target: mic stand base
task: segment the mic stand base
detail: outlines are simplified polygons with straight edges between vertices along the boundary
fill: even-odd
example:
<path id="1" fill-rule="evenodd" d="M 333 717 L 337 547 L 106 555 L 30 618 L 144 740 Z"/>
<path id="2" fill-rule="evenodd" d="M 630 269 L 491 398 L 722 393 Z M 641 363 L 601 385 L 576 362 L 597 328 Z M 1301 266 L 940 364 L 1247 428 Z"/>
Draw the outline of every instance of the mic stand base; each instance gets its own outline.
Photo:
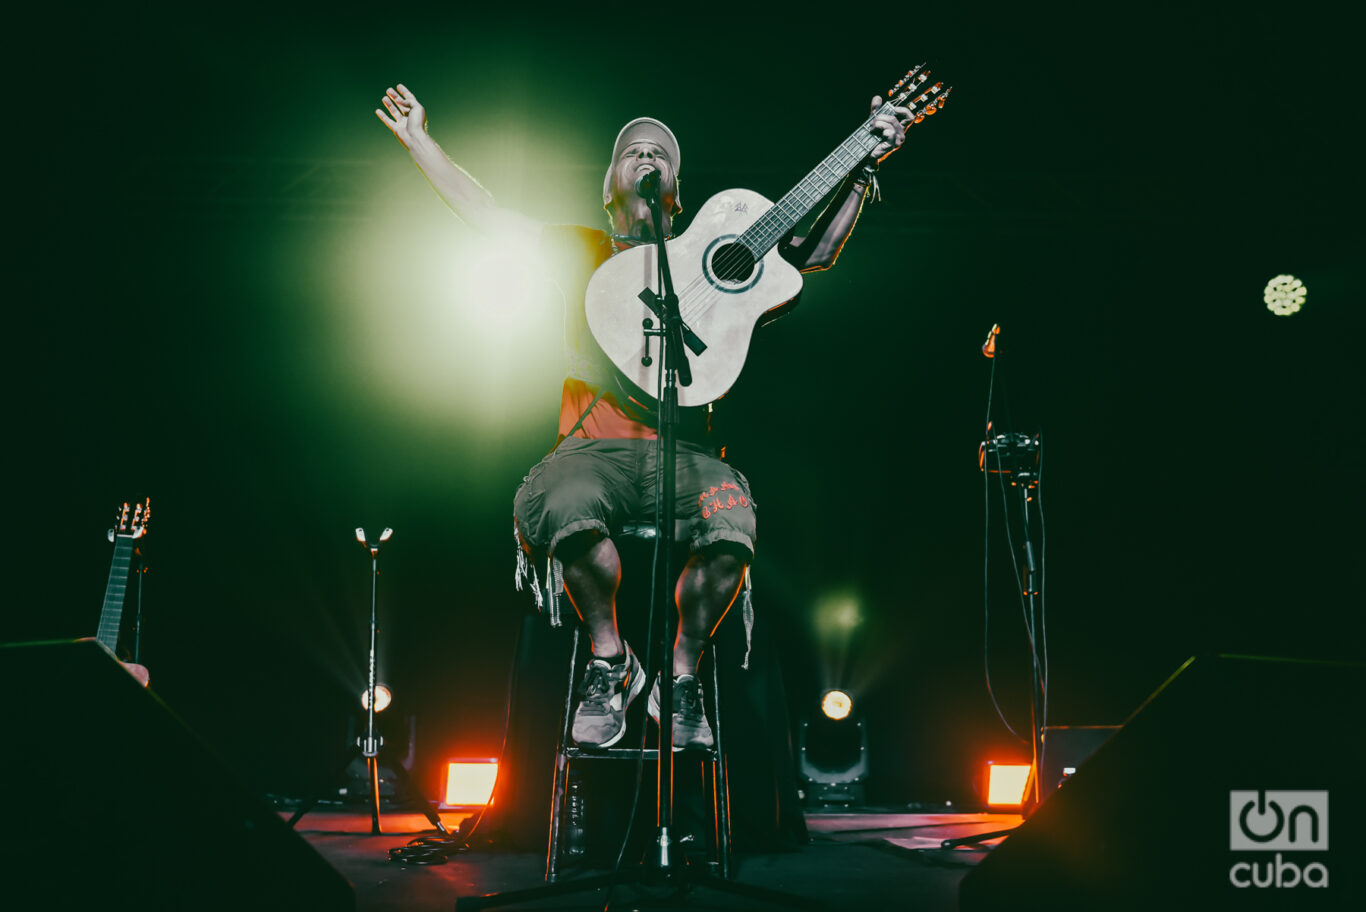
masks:
<path id="1" fill-rule="evenodd" d="M 655 889 L 667 888 L 673 891 L 670 896 L 655 898 L 659 905 L 680 899 L 694 888 L 712 889 L 725 893 L 772 904 L 783 909 L 825 910 L 830 908 L 820 901 L 775 890 L 725 879 L 695 867 L 675 865 L 665 869 L 641 863 L 618 874 L 607 873 L 578 878 L 572 881 L 473 897 L 459 897 L 456 902 L 456 912 L 470 912 L 512 904 L 596 891 L 603 888 L 622 884 Z M 651 904 L 633 896 L 630 905 L 634 908 Z"/>
<path id="2" fill-rule="evenodd" d="M 397 788 L 396 796 L 406 794 L 408 798 L 407 807 L 421 812 L 438 832 L 445 836 L 451 835 L 430 802 L 422 795 L 401 763 L 394 763 L 391 768 L 395 776 Z M 371 835 L 381 835 L 379 781 L 379 757 L 356 749 L 342 771 L 350 767 L 350 762 L 362 755 L 366 761 L 368 789 L 367 803 L 371 816 Z M 292 828 L 321 801 L 321 797 L 316 795 L 303 804 L 289 819 L 288 826 Z"/>

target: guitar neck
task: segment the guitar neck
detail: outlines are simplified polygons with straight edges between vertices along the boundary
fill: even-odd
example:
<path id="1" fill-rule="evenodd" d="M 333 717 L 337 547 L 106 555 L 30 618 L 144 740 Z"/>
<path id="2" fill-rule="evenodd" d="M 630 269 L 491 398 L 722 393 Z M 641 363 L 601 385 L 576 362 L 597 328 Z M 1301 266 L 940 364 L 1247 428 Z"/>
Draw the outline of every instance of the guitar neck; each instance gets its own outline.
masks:
<path id="1" fill-rule="evenodd" d="M 131 536 L 118 535 L 115 539 L 115 546 L 97 633 L 95 638 L 112 652 L 116 651 L 132 558 L 135 549 L 134 540 Z"/>
<path id="2" fill-rule="evenodd" d="M 885 103 L 824 159 L 800 182 L 757 220 L 738 239 L 754 256 L 756 260 L 761 258 L 791 231 L 793 227 L 852 172 L 878 144 L 880 138 L 870 130 L 874 117 L 892 110 L 891 103 Z"/>

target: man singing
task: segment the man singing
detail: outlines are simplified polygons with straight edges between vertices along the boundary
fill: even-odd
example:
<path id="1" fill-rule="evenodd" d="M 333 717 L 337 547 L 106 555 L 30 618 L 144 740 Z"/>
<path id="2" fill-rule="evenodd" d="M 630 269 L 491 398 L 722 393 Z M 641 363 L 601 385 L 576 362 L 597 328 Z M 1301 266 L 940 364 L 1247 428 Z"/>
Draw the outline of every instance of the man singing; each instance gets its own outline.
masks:
<path id="1" fill-rule="evenodd" d="M 610 533 L 623 522 L 652 522 L 655 515 L 658 419 L 653 402 L 632 394 L 589 330 L 584 295 L 595 270 L 619 251 L 655 240 L 650 207 L 636 188 L 641 175 L 657 171 L 665 237 L 673 236 L 672 222 L 682 211 L 679 195 L 680 148 L 672 131 L 660 121 L 643 116 L 627 123 L 615 139 L 602 188 L 609 229 L 544 224 L 498 206 L 489 192 L 449 158 L 428 134 L 426 111 L 412 92 L 401 84 L 386 91 L 376 115 L 400 140 L 438 194 L 463 221 L 482 233 L 515 241 L 538 257 L 564 297 L 567 374 L 562 390 L 558 444 L 527 476 L 514 499 L 514 518 L 522 548 L 533 557 L 552 556 L 561 567 L 564 588 L 590 635 L 591 653 L 571 731 L 579 746 L 606 749 L 624 736 L 626 708 L 645 687 L 641 665 L 618 631 L 615 603 L 622 567 Z M 676 517 L 687 529 L 690 556 L 674 588 L 679 620 L 673 655 L 672 739 L 675 750 L 710 747 L 715 740 L 704 710 L 696 671 L 704 646 L 736 598 L 755 547 L 755 507 L 747 480 L 718 456 L 710 437 L 710 406 L 684 410 L 677 438 Z M 784 257 L 804 273 L 831 267 L 852 230 L 879 162 L 902 144 L 912 111 L 895 106 L 870 122 L 879 144 L 830 196 L 828 204 L 804 237 L 792 237 L 779 247 Z M 650 714 L 659 721 L 657 681 L 649 703 Z"/>

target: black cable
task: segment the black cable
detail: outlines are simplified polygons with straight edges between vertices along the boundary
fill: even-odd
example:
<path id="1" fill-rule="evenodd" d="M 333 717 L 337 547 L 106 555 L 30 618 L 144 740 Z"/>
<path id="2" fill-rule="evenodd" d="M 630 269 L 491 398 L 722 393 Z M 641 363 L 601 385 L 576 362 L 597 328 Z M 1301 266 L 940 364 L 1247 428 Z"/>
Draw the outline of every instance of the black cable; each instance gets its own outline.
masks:
<path id="1" fill-rule="evenodd" d="M 488 801 L 473 816 L 473 822 L 466 828 L 464 824 L 469 822 L 470 818 L 466 818 L 456 833 L 448 836 L 418 836 L 403 846 L 388 849 L 388 860 L 413 865 L 436 865 L 445 864 L 449 856 L 470 851 L 470 842 L 492 803 L 497 784 L 497 778 L 503 771 L 515 692 L 518 660 L 522 638 L 522 629 L 519 625 L 508 674 L 505 701 L 505 721 L 504 734 L 499 753 L 498 770 Z M 553 580 L 547 580 L 548 589 L 553 587 Z"/>
<path id="2" fill-rule="evenodd" d="M 991 681 L 989 657 L 989 624 L 990 612 L 989 589 L 989 543 L 990 491 L 986 453 L 991 437 L 992 424 L 990 419 L 994 390 L 994 382 L 997 362 L 994 356 L 990 372 L 983 449 L 982 469 L 984 490 L 984 574 L 983 578 L 984 590 L 984 670 L 987 692 L 998 717 L 1014 737 L 1021 741 L 1026 741 L 1007 720 L 994 693 Z M 997 457 L 998 473 L 1000 468 L 999 451 Z M 1006 518 L 1008 530 L 1008 512 Z"/>
<path id="3" fill-rule="evenodd" d="M 1036 499 L 1039 518 L 1040 542 L 1039 577 L 1038 583 L 1039 603 L 1040 642 L 1042 646 L 1042 727 L 1047 728 L 1049 670 L 1046 623 L 1046 530 L 1042 500 L 1043 486 L 1042 482 L 1044 449 L 1041 430 L 1038 436 L 1039 444 L 1039 454 L 1038 477 L 1036 488 Z M 1042 754 L 1039 762 L 1042 766 Z"/>
<path id="4" fill-rule="evenodd" d="M 1031 673 L 1031 678 L 1037 678 L 1039 673 L 1038 651 L 1034 626 L 1031 621 L 1017 557 L 1014 550 L 1013 539 L 1010 529 L 1010 519 L 1009 498 L 1004 485 L 1004 475 L 998 449 L 997 457 L 998 479 L 1002 494 L 1008 547 L 1016 580 L 1021 582 L 1016 587 L 1022 613 L 1022 620 L 1031 650 L 1033 667 Z M 1028 519 L 1027 510 L 1021 520 L 1027 525 Z"/>

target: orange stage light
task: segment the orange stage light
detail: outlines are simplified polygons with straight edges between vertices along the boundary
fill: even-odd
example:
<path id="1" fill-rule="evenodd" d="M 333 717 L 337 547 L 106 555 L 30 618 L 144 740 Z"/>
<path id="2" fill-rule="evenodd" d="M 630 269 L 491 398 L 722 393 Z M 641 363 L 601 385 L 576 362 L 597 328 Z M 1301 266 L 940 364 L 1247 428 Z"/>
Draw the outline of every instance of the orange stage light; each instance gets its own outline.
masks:
<path id="1" fill-rule="evenodd" d="M 495 758 L 478 759 L 452 759 L 447 762 L 445 780 L 440 809 L 484 807 L 489 802 L 497 775 L 498 763 Z"/>
<path id="2" fill-rule="evenodd" d="M 1024 795 L 1031 768 L 1031 764 L 1000 764 L 988 762 L 988 773 L 987 802 L 988 806 L 1018 807 L 1023 804 Z"/>

